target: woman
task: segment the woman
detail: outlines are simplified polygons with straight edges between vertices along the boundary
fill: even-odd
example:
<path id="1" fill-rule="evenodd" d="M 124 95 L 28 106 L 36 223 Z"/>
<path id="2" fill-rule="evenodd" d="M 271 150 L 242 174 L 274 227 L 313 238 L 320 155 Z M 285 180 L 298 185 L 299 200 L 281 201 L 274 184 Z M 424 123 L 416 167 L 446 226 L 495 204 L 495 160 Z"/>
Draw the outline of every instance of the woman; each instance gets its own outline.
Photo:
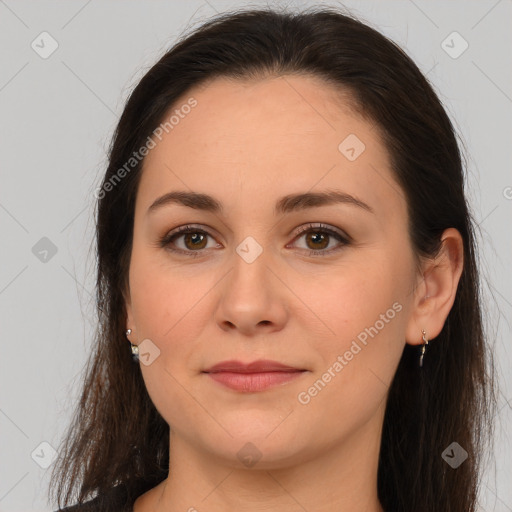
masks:
<path id="1" fill-rule="evenodd" d="M 486 376 L 486 362 L 492 363 L 482 331 L 473 225 L 465 197 L 461 157 L 452 124 L 430 84 L 402 49 L 365 24 L 329 8 L 298 13 L 254 10 L 218 15 L 178 43 L 143 77 L 127 102 L 113 140 L 108 168 L 97 194 L 98 305 L 99 329 L 80 404 L 52 478 L 59 507 L 78 501 L 69 511 L 288 510 L 395 512 L 476 511 L 480 464 L 494 404 L 493 379 Z"/>

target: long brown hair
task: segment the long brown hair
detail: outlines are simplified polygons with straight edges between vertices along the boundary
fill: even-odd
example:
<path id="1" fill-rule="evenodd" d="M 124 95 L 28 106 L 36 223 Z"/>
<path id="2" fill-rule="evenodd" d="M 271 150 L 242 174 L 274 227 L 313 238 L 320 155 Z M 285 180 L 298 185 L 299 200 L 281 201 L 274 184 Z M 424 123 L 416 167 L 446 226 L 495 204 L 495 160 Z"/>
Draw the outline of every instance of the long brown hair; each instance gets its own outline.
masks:
<path id="1" fill-rule="evenodd" d="M 429 345 L 423 368 L 418 368 L 418 347 L 406 345 L 389 392 L 383 430 L 378 473 L 378 496 L 385 510 L 395 512 L 471 512 L 476 509 L 482 457 L 492 433 L 495 398 L 492 355 L 484 339 L 474 224 L 464 194 L 464 170 L 455 130 L 432 86 L 402 49 L 368 25 L 333 8 L 318 7 L 294 13 L 272 9 L 253 9 L 220 14 L 185 36 L 150 69 L 133 90 L 114 133 L 102 186 L 97 195 L 97 297 L 98 325 L 93 352 L 87 364 L 83 392 L 53 472 L 50 487 L 61 506 L 105 493 L 116 484 L 125 485 L 131 502 L 167 477 L 169 457 L 169 427 L 154 406 L 147 392 L 138 365 L 133 363 L 125 334 L 126 322 L 125 297 L 132 242 L 135 200 L 142 167 L 140 160 L 128 169 L 125 164 L 142 147 L 169 110 L 190 88 L 220 76 L 248 79 L 289 74 L 314 74 L 348 93 L 355 110 L 378 127 L 390 155 L 393 171 L 408 201 L 409 232 L 416 255 L 433 257 L 440 246 L 440 236 L 446 228 L 455 227 L 463 237 L 464 265 L 454 305 L 436 342 Z M 455 470 L 446 463 L 441 453 L 455 441 L 468 453 L 468 459 Z"/>

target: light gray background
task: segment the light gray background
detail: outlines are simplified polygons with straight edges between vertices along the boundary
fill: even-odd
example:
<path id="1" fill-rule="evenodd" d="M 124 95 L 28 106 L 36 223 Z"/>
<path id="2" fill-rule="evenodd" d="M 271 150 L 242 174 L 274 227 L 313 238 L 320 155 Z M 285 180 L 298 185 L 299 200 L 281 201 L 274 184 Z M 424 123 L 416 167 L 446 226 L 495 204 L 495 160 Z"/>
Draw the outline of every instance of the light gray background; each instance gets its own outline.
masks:
<path id="1" fill-rule="evenodd" d="M 46 487 L 50 469 L 42 469 L 30 456 L 43 463 L 51 451 L 42 441 L 57 448 L 79 394 L 82 367 L 89 352 L 95 317 L 94 309 L 93 192 L 105 168 L 107 145 L 128 93 L 142 75 L 187 27 L 194 26 L 214 14 L 235 7 L 267 5 L 263 2 L 204 0 L 185 2 L 100 1 L 20 2 L 0 0 L 0 215 L 1 239 L 0 290 L 1 333 L 0 442 L 0 512 L 55 510 L 46 504 Z M 499 416 L 494 454 L 496 467 L 489 465 L 482 490 L 481 510 L 512 511 L 512 462 L 511 445 L 512 401 L 510 327 L 512 296 L 510 269 L 512 250 L 511 238 L 512 180 L 511 172 L 512 74 L 510 65 L 512 5 L 510 1 L 405 1 L 345 2 L 344 6 L 401 45 L 433 83 L 468 149 L 468 192 L 476 219 L 483 231 L 481 242 L 483 266 L 487 281 L 482 284 L 500 377 Z M 60 46 L 51 56 L 44 60 L 30 46 L 43 30 L 49 32 Z M 445 52 L 441 43 L 455 30 L 470 44 L 467 50 L 455 60 Z M 44 262 L 31 250 L 41 238 L 48 237 L 58 250 Z M 312 2 L 289 2 L 285 5 L 308 7 Z M 334 1 L 315 4 L 337 5 Z"/>

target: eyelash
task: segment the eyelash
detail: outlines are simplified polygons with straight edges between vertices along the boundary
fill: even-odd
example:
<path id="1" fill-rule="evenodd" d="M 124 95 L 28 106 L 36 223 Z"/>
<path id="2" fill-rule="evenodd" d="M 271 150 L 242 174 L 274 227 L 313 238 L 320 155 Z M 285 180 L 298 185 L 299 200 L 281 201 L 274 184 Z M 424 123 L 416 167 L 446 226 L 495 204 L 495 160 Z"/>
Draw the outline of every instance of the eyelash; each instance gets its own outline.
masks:
<path id="1" fill-rule="evenodd" d="M 337 239 L 342 245 L 336 248 L 328 250 L 309 250 L 308 256 L 326 256 L 338 251 L 350 244 L 350 238 L 322 224 L 317 225 L 309 224 L 302 227 L 294 237 L 294 241 L 298 238 L 306 233 L 311 232 L 327 234 Z M 159 248 L 165 248 L 171 252 L 183 254 L 190 257 L 197 257 L 204 254 L 204 249 L 193 251 L 185 251 L 181 249 L 175 249 L 169 246 L 175 239 L 186 234 L 193 233 L 204 234 L 213 238 L 208 232 L 190 225 L 186 225 L 176 229 L 159 239 L 158 244 Z"/>

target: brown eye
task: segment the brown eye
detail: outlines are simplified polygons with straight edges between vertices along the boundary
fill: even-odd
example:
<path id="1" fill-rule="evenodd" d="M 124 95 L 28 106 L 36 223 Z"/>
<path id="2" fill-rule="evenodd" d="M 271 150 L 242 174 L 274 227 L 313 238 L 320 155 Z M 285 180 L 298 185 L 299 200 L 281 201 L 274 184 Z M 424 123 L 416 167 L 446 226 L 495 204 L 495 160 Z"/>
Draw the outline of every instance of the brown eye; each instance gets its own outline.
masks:
<path id="1" fill-rule="evenodd" d="M 316 226 L 311 224 L 302 228 L 295 240 L 298 240 L 304 237 L 305 245 L 304 250 L 309 250 L 309 255 L 314 256 L 320 255 L 321 256 L 330 254 L 340 249 L 349 244 L 349 237 L 333 229 L 320 225 Z M 333 240 L 339 243 L 333 247 L 328 248 Z"/>
<path id="2" fill-rule="evenodd" d="M 312 244 L 311 249 L 316 250 L 320 249 L 325 249 L 329 243 L 329 239 L 330 235 L 320 232 L 313 232 L 306 233 L 306 243 Z"/>
<path id="3" fill-rule="evenodd" d="M 192 233 L 187 233 L 180 236 L 183 236 L 184 243 L 187 249 L 201 249 L 205 248 L 205 242 L 207 239 L 207 235 L 197 232 Z"/>
<path id="4" fill-rule="evenodd" d="M 298 234 L 294 240 L 304 239 L 306 246 L 301 249 L 308 251 L 308 255 L 313 256 L 319 256 L 328 255 L 341 249 L 350 244 L 350 237 L 323 225 L 316 226 L 311 224 L 300 229 Z M 218 247 L 218 244 L 208 248 L 208 239 L 214 237 L 204 230 L 191 226 L 183 226 L 166 235 L 159 241 L 158 246 L 166 249 L 170 251 L 194 257 L 205 254 L 205 249 Z M 339 242 L 334 247 L 330 247 L 335 241 Z"/>
<path id="5" fill-rule="evenodd" d="M 193 256 L 199 256 L 204 249 L 207 249 L 208 237 L 213 238 L 210 234 L 203 230 L 190 226 L 183 226 L 163 237 L 159 242 L 159 247 L 165 248 L 171 251 L 185 254 Z"/>

